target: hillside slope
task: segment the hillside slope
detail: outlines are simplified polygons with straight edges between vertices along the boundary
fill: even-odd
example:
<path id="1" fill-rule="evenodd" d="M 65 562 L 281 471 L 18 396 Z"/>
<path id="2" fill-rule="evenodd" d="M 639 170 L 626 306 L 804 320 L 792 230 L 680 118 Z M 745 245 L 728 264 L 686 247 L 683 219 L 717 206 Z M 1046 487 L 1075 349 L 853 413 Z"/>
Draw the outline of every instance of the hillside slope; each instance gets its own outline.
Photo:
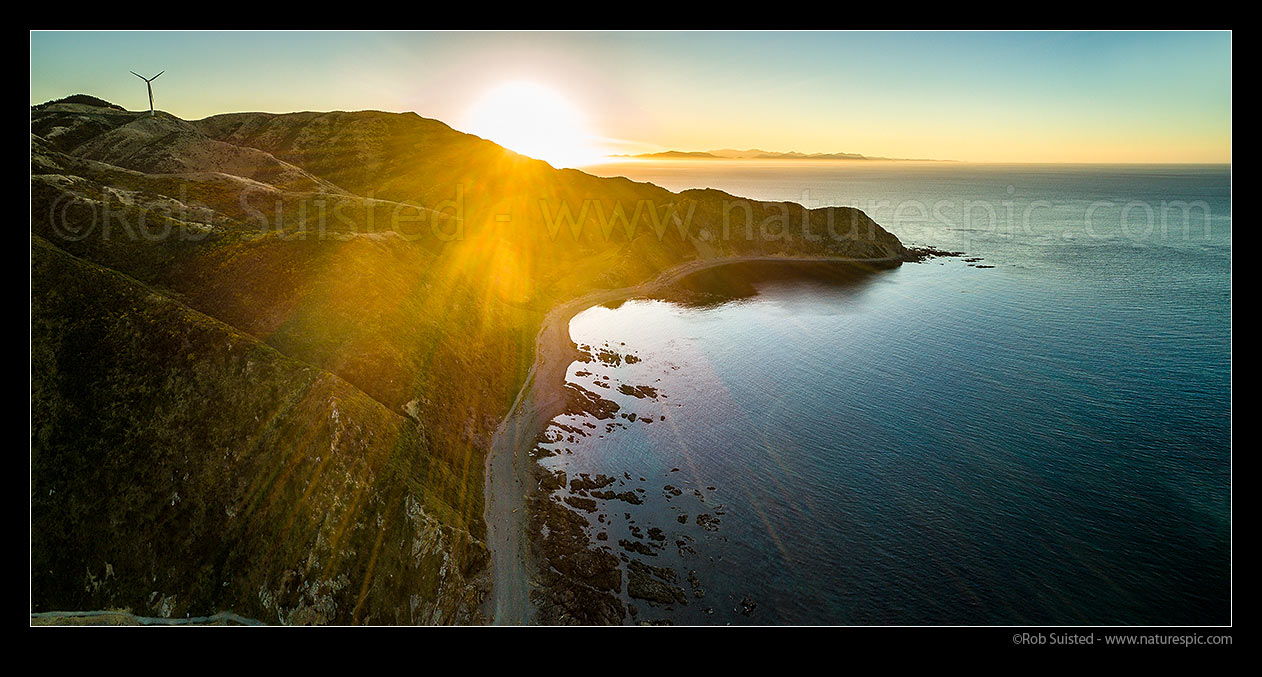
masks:
<path id="1" fill-rule="evenodd" d="M 649 184 L 558 169 L 413 114 L 359 113 L 233 114 L 188 122 L 160 112 L 154 119 L 84 97 L 32 108 L 32 351 L 33 597 L 37 611 L 128 607 L 138 615 L 238 613 L 270 622 L 473 622 L 486 587 L 482 475 L 492 433 L 510 407 L 534 358 L 534 337 L 550 307 L 595 289 L 629 287 L 688 260 L 739 255 L 811 254 L 860 258 L 900 257 L 903 245 L 858 210 L 748 201 L 712 189 L 674 193 Z"/>
<path id="2" fill-rule="evenodd" d="M 37 236 L 32 242 L 32 569 L 33 611 L 127 607 L 165 617 L 227 609 L 268 622 L 297 623 L 362 622 L 366 623 L 474 622 L 473 610 L 483 591 L 475 580 L 486 559 L 485 546 L 471 537 L 454 509 L 459 483 L 422 453 L 424 430 L 413 420 L 392 412 L 337 377 L 287 357 L 256 340 L 132 280 L 68 255 Z"/>

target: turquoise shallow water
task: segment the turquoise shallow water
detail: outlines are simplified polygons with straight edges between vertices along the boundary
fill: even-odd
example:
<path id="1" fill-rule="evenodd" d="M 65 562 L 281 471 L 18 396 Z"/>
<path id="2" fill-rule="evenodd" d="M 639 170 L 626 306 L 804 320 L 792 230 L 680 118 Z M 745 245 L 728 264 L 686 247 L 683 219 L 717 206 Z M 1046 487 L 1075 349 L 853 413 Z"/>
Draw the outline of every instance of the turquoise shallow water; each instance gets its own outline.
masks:
<path id="1" fill-rule="evenodd" d="M 690 602 L 663 607 L 628 598 L 643 618 L 667 617 L 685 623 L 912 624 L 1178 624 L 1230 622 L 1231 389 L 1230 175 L 1227 167 L 983 167 L 963 165 L 725 167 L 673 164 L 615 167 L 605 171 L 674 188 L 711 186 L 752 198 L 802 201 L 804 191 L 823 203 L 861 206 L 904 241 L 962 250 L 989 269 L 952 258 L 828 282 L 772 275 L 757 283 L 757 295 L 699 309 L 646 299 L 587 310 L 570 323 L 575 342 L 641 358 L 635 364 L 574 363 L 569 379 L 637 413 L 637 421 L 588 421 L 594 434 L 552 446 L 569 451 L 544 461 L 550 467 L 619 477 L 618 491 L 642 488 L 643 505 L 604 500 L 591 522 L 613 551 L 675 570 Z M 651 557 L 622 552 L 617 543 L 655 527 L 662 530 Z M 1181 212 L 1160 223 L 1161 201 L 1196 203 L 1186 230 Z M 657 388 L 656 400 L 617 393 L 620 383 Z M 951 217 L 951 204 L 974 210 L 974 222 Z M 556 421 L 581 426 L 583 419 L 562 416 Z M 928 220 L 907 204 L 926 204 Z M 885 215 L 869 201 L 891 203 Z M 1014 213 L 1016 228 L 997 223 Z"/>

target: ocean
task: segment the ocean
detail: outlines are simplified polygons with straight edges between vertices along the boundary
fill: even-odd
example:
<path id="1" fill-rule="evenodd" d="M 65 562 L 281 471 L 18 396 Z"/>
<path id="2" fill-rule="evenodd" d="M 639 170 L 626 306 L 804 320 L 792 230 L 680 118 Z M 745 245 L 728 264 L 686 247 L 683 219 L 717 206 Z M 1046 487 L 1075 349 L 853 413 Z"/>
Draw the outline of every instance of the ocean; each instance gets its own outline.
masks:
<path id="1" fill-rule="evenodd" d="M 599 165 L 584 171 L 651 182 L 673 190 L 714 187 L 744 198 L 859 207 L 908 245 L 926 245 L 965 253 L 884 271 L 834 276 L 760 275 L 755 294 L 699 307 L 644 298 L 583 311 L 569 325 L 574 342 L 634 359 L 573 363 L 567 378 L 637 414 L 614 423 L 560 415 L 553 421 L 594 432 L 550 445 L 561 453 L 541 461 L 547 468 L 619 478 L 615 491 L 639 490 L 641 505 L 610 499 L 588 517 L 593 543 L 661 569 L 686 602 L 651 603 L 621 592 L 640 620 L 668 619 L 678 624 L 990 625 L 995 624 L 1223 624 L 1231 622 L 1231 178 L 1229 166 L 1068 166 L 834 162 L 718 163 L 699 161 Z M 618 392 L 620 385 L 652 387 L 656 398 Z M 618 542 L 642 541 L 651 555 L 628 552 Z"/>

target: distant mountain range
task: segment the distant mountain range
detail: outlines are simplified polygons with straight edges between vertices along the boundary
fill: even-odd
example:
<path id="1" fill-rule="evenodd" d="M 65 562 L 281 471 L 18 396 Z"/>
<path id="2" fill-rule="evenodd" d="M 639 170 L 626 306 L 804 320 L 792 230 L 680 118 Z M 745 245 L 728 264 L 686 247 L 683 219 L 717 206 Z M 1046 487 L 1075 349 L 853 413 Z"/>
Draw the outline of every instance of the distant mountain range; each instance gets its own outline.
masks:
<path id="1" fill-rule="evenodd" d="M 928 159 L 894 158 L 870 156 L 851 153 L 813 153 L 809 154 L 791 151 L 787 152 L 766 151 L 759 149 L 740 150 L 730 149 L 719 149 L 707 151 L 686 151 L 670 150 L 661 152 L 629 155 L 615 155 L 611 157 L 618 157 L 644 159 L 706 159 L 729 160 L 766 159 L 836 160 L 920 161 L 940 161 Z"/>

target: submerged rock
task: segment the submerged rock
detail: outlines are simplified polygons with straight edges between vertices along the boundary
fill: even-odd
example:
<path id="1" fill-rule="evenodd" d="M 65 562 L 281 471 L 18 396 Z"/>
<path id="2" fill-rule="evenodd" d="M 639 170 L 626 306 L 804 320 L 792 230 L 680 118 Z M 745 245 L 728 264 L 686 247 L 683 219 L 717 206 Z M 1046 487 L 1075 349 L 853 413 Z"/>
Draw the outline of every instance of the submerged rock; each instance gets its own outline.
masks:
<path id="1" fill-rule="evenodd" d="M 620 393 L 642 399 L 646 398 L 651 399 L 657 399 L 658 394 L 655 388 L 646 385 L 634 386 L 625 383 L 620 385 L 618 389 Z"/>
<path id="2" fill-rule="evenodd" d="M 573 507 L 578 508 L 587 512 L 595 512 L 597 507 L 595 500 L 588 498 L 584 498 L 577 496 L 568 496 L 564 498 L 564 502 Z"/>
<path id="3" fill-rule="evenodd" d="M 663 567 L 653 567 L 632 559 L 628 566 L 628 593 L 631 597 L 661 604 L 669 604 L 676 603 L 687 605 L 687 595 L 680 587 L 669 584 L 676 579 L 676 573 L 671 569 Z"/>
<path id="4" fill-rule="evenodd" d="M 608 490 L 603 490 L 599 491 L 591 491 L 590 495 L 596 498 L 607 500 L 620 500 L 631 504 L 638 505 L 642 504 L 642 500 L 632 491 L 628 491 L 619 493 Z"/>
<path id="5" fill-rule="evenodd" d="M 620 539 L 618 543 L 623 549 L 639 554 L 649 556 L 656 556 L 657 554 L 651 546 L 639 541 L 632 541 L 625 539 Z"/>
<path id="6" fill-rule="evenodd" d="M 688 582 L 693 592 L 695 598 L 703 598 L 705 595 L 705 591 L 701 586 L 701 582 L 695 570 L 690 570 L 687 577 Z"/>
<path id="7" fill-rule="evenodd" d="M 569 483 L 569 487 L 572 492 L 576 492 L 586 490 L 601 489 L 617 481 L 616 478 L 606 476 L 602 474 L 597 474 L 594 479 L 587 474 L 583 473 L 573 479 Z"/>
<path id="8" fill-rule="evenodd" d="M 602 420 L 614 418 L 620 407 L 615 402 L 603 399 L 598 395 L 580 386 L 567 382 L 564 386 L 566 393 L 566 402 L 562 413 L 569 415 L 589 415 Z"/>
<path id="9" fill-rule="evenodd" d="M 549 493 L 565 486 L 567 477 L 564 471 L 549 472 L 540 470 L 539 474 L 539 486 L 541 490 Z"/>

